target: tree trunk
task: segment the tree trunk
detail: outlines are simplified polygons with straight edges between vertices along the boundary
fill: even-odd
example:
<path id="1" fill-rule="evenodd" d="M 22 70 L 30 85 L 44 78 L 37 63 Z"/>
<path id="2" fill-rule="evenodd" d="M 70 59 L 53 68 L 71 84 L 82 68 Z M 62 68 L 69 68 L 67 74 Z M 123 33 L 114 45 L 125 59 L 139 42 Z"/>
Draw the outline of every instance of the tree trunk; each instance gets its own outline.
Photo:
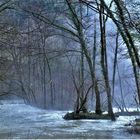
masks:
<path id="1" fill-rule="evenodd" d="M 101 39 L 101 63 L 102 71 L 104 79 L 106 94 L 107 94 L 108 108 L 108 113 L 113 121 L 114 119 L 115 121 L 115 116 L 113 112 L 112 104 L 111 89 L 109 83 L 108 67 L 107 58 L 106 42 L 106 23 L 104 15 L 102 14 L 104 11 L 103 6 L 102 8 L 102 3 L 100 6 L 100 11 L 99 15 L 100 23 Z"/>
<path id="2" fill-rule="evenodd" d="M 137 66 L 139 70 L 140 66 L 140 61 L 139 57 L 138 52 L 135 45 L 134 44 L 133 40 L 128 29 L 127 28 L 126 23 L 125 25 L 125 20 L 123 10 L 120 4 L 120 1 L 116 0 L 114 0 L 115 3 L 117 7 L 118 13 L 120 17 L 121 24 L 118 23 L 116 18 L 115 17 L 112 12 L 106 4 L 104 0 L 101 0 L 102 4 L 105 8 L 108 14 L 113 21 L 117 27 L 119 32 L 127 47 L 130 58 L 132 63 L 134 75 L 137 89 L 137 93 L 139 101 L 139 105 L 140 103 L 140 91 L 139 76 L 137 68 Z"/>
<path id="3" fill-rule="evenodd" d="M 101 112 L 100 97 L 100 96 L 98 88 L 97 80 L 95 75 L 94 74 L 92 62 L 92 58 L 91 58 L 87 48 L 83 33 L 82 24 L 79 20 L 78 16 L 75 12 L 75 11 L 72 6 L 70 1 L 66 0 L 68 6 L 71 14 L 72 16 L 72 21 L 75 26 L 78 33 L 78 38 L 80 43 L 81 49 L 82 49 L 88 64 L 89 68 L 92 81 L 93 85 L 94 89 L 95 87 L 96 102 L 96 109 L 95 109 L 97 114 L 101 114 L 102 110 Z M 95 81 L 95 86 L 94 84 Z"/>

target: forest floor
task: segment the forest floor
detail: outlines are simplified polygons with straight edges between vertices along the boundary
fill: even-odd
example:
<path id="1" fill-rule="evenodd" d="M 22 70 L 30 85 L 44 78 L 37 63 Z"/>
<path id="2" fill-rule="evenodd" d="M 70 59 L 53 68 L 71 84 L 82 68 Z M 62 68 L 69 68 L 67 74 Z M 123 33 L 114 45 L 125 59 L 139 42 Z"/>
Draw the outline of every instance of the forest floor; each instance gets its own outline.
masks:
<path id="1" fill-rule="evenodd" d="M 140 138 L 140 135 L 127 133 L 128 132 L 125 125 L 139 117 L 135 116 L 121 116 L 117 118 L 117 121 L 113 122 L 109 120 L 87 120 L 89 119 L 83 120 L 70 120 L 68 121 L 63 119 L 63 117 L 68 111 L 51 111 L 41 109 L 27 105 L 26 105 L 22 102 L 1 101 L 2 103 L 0 106 L 0 138 L 3 139 L 14 139 L 19 138 L 26 139 L 28 138 L 37 139 L 46 138 L 44 139 L 50 138 L 48 139 L 55 138 L 59 139 L 66 138 L 77 138 L 90 139 L 88 138 L 97 139 L 120 139 L 127 138 L 131 139 L 136 138 Z"/>

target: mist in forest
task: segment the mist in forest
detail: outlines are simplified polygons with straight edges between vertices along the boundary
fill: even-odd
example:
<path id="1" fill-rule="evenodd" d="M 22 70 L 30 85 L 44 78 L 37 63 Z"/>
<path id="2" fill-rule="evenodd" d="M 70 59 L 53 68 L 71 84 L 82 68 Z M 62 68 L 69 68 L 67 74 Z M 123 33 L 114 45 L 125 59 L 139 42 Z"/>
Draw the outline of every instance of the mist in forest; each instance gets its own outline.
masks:
<path id="1" fill-rule="evenodd" d="M 58 110 L 58 119 L 62 112 L 64 119 L 75 119 L 75 115 L 81 119 L 81 113 L 91 115 L 90 112 L 94 112 L 98 116 L 104 117 L 104 112 L 106 112 L 111 120 L 116 121 L 116 111 L 128 113 L 133 107 L 133 111 L 139 112 L 140 96 L 140 38 L 140 2 L 136 0 L 112 0 L 108 1 L 104 0 L 76 0 L 72 1 L 68 0 L 0 0 L 0 100 L 1 108 L 8 110 L 7 103 L 12 104 L 9 108 L 14 108 L 13 102 L 18 102 L 15 104 L 22 104 L 23 108 L 23 113 L 27 114 L 28 110 L 24 111 L 25 105 L 31 106 L 35 109 L 42 109 L 43 115 L 52 110 L 55 116 Z M 123 118 L 121 118 L 118 126 L 123 124 Z M 66 114 L 68 110 L 72 111 L 73 114 Z M 108 138 L 113 138 L 114 134 Z M 38 116 L 40 112 L 36 112 Z M 92 116 L 87 116 L 85 117 L 89 118 Z M 18 106 L 15 105 L 17 109 L 18 111 Z M 78 126 L 82 124 L 81 121 Z M 67 125 L 71 124 L 62 124 Z"/>

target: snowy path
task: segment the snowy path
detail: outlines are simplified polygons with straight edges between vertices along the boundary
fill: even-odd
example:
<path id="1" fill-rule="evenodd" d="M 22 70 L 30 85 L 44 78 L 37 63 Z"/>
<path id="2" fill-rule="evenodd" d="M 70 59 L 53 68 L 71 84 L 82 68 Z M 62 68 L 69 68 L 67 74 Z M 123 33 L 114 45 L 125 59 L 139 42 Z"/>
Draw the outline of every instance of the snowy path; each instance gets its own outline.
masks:
<path id="1" fill-rule="evenodd" d="M 111 138 L 109 139 L 116 138 L 118 139 L 123 138 L 140 138 L 140 136 L 136 135 L 132 135 L 126 132 L 124 128 L 124 124 L 125 124 L 131 120 L 135 119 L 135 117 L 119 117 L 117 121 L 116 122 L 112 122 L 108 120 L 85 120 L 71 121 L 67 121 L 63 120 L 62 116 L 67 112 L 63 111 L 49 111 L 43 110 L 33 107 L 26 105 L 23 103 L 18 103 L 3 102 L 3 105 L 0 105 L 0 138 L 7 138 L 5 139 L 12 138 L 61 138 L 96 138 L 94 139 L 101 138 Z"/>

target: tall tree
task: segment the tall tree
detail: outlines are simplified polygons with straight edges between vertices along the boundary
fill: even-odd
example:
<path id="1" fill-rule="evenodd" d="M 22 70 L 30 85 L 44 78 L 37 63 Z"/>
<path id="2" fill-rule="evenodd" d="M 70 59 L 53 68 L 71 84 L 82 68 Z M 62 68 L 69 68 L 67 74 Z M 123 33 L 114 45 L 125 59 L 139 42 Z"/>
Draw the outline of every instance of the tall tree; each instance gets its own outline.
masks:
<path id="1" fill-rule="evenodd" d="M 101 43 L 101 63 L 102 71 L 104 79 L 105 85 L 105 89 L 107 94 L 108 106 L 108 113 L 111 117 L 112 120 L 115 120 L 115 116 L 113 112 L 112 103 L 111 90 L 109 82 L 108 67 L 107 55 L 106 36 L 106 22 L 105 17 L 103 13 L 104 13 L 104 7 L 102 7 L 102 3 L 100 4 L 100 8 L 99 12 L 100 11 L 99 15 L 100 23 Z"/>

